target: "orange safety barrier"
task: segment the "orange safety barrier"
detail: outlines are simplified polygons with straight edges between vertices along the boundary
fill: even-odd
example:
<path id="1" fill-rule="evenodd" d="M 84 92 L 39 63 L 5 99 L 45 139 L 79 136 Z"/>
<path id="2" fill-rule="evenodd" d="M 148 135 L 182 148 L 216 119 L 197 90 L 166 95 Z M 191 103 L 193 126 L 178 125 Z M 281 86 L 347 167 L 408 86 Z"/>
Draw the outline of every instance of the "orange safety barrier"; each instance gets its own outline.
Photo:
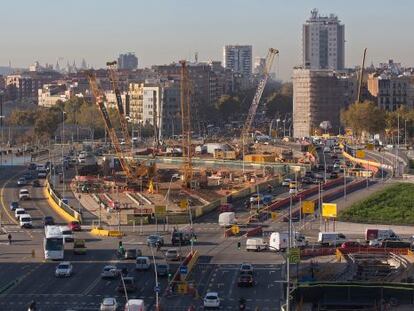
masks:
<path id="1" fill-rule="evenodd" d="M 357 247 L 355 248 L 340 248 L 340 250 L 343 254 L 362 253 L 371 254 L 375 253 L 382 254 L 389 253 L 393 253 L 401 255 L 408 255 L 409 253 L 409 249 L 407 248 L 387 248 L 367 247 Z"/>
<path id="2" fill-rule="evenodd" d="M 323 247 L 319 248 L 307 249 L 302 249 L 300 253 L 301 258 L 306 257 L 320 256 L 333 255 L 336 253 L 336 249 L 334 248 L 330 248 Z"/>

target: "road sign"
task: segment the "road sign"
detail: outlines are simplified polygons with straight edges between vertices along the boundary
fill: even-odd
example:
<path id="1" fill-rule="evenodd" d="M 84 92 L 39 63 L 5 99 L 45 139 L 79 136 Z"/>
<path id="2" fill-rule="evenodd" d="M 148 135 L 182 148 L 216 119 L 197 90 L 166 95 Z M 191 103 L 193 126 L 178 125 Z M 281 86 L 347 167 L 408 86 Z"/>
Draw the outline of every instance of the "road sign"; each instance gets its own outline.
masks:
<path id="1" fill-rule="evenodd" d="M 276 220 L 278 216 L 277 212 L 271 212 L 271 218 L 272 220 Z"/>
<path id="2" fill-rule="evenodd" d="M 184 200 L 181 200 L 179 204 L 180 206 L 180 208 L 185 209 L 187 209 L 189 204 L 187 199 L 182 199 Z"/>
<path id="3" fill-rule="evenodd" d="M 333 203 L 323 203 L 322 206 L 322 216 L 325 217 L 332 218 L 336 218 L 337 216 L 337 204 Z"/>
<path id="4" fill-rule="evenodd" d="M 231 230 L 234 235 L 239 233 L 240 231 L 240 230 L 239 226 L 235 225 L 234 224 L 231 228 Z"/>
<path id="5" fill-rule="evenodd" d="M 177 289 L 178 293 L 184 294 L 187 293 L 187 289 L 188 289 L 187 283 L 183 283 L 185 282 L 181 283 L 178 283 Z"/>
<path id="6" fill-rule="evenodd" d="M 313 214 L 314 212 L 315 206 L 315 202 L 313 201 L 303 201 L 302 206 L 302 210 L 303 214 Z"/>
<path id="7" fill-rule="evenodd" d="M 187 274 L 188 272 L 188 268 L 185 264 L 185 266 L 180 266 L 180 274 Z"/>
<path id="8" fill-rule="evenodd" d="M 155 217 L 156 216 L 164 216 L 166 213 L 166 206 L 157 206 L 157 204 L 154 208 Z"/>
<path id="9" fill-rule="evenodd" d="M 288 255 L 289 257 L 290 263 L 294 263 L 293 264 L 301 262 L 300 261 L 300 249 L 298 248 L 291 248 Z"/>
<path id="10" fill-rule="evenodd" d="M 360 158 L 361 159 L 365 158 L 365 151 L 363 150 L 356 150 L 356 158 Z"/>
<path id="11" fill-rule="evenodd" d="M 160 286 L 155 286 L 154 288 L 154 292 L 159 293 L 160 293 L 161 289 Z"/>

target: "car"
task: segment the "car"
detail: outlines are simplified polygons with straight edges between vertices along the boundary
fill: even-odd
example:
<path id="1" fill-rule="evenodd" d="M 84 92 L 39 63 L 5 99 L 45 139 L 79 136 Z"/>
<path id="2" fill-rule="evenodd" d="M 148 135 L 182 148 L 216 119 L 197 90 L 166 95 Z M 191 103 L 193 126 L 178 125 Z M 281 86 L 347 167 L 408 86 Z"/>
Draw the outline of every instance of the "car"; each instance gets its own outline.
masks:
<path id="1" fill-rule="evenodd" d="M 37 164 L 35 163 L 31 163 L 28 165 L 28 169 L 31 170 L 36 170 L 37 168 Z"/>
<path id="2" fill-rule="evenodd" d="M 18 207 L 19 209 L 19 203 L 15 201 L 14 201 L 10 203 L 10 210 L 13 211 L 15 211 Z"/>
<path id="3" fill-rule="evenodd" d="M 38 170 L 37 177 L 38 178 L 42 179 L 46 178 L 48 173 L 46 169 L 43 168 L 43 169 Z"/>
<path id="4" fill-rule="evenodd" d="M 116 267 L 112 265 L 107 265 L 106 267 L 105 265 L 101 273 L 101 278 L 115 278 L 119 276 L 120 272 L 120 270 Z"/>
<path id="5" fill-rule="evenodd" d="M 73 249 L 73 253 L 77 255 L 82 255 L 86 254 L 86 244 L 84 239 L 75 239 L 74 242 Z"/>
<path id="6" fill-rule="evenodd" d="M 15 212 L 15 217 L 18 221 L 19 220 L 21 215 L 26 214 L 26 212 L 24 208 L 20 208 L 20 207 L 16 209 Z"/>
<path id="7" fill-rule="evenodd" d="M 165 254 L 165 256 L 166 260 L 177 261 L 181 259 L 181 257 L 177 249 L 168 249 Z"/>
<path id="8" fill-rule="evenodd" d="M 125 257 L 123 258 L 128 259 L 135 259 L 140 256 L 142 256 L 142 251 L 139 249 L 129 249 L 125 251 Z"/>
<path id="9" fill-rule="evenodd" d="M 136 291 L 137 288 L 135 282 L 135 278 L 133 277 L 124 277 L 122 282 L 122 280 L 121 279 L 117 287 L 117 291 L 123 294 L 126 289 L 127 292 L 132 292 Z M 124 285 L 125 283 L 125 289 L 124 291 Z"/>
<path id="10" fill-rule="evenodd" d="M 60 226 L 60 230 L 66 244 L 68 242 L 73 242 L 74 240 L 74 236 L 72 230 L 67 226 Z"/>
<path id="11" fill-rule="evenodd" d="M 55 272 L 55 276 L 58 277 L 70 277 L 73 273 L 73 267 L 71 263 L 69 262 L 61 262 L 56 268 Z"/>
<path id="12" fill-rule="evenodd" d="M 281 185 L 284 187 L 289 187 L 289 186 L 292 181 L 291 179 L 287 178 L 283 180 Z"/>
<path id="13" fill-rule="evenodd" d="M 44 216 L 43 221 L 44 226 L 53 225 L 55 224 L 54 218 L 51 216 Z"/>
<path id="14" fill-rule="evenodd" d="M 310 177 L 306 177 L 306 176 L 302 178 L 301 181 L 303 184 L 312 184 L 312 178 Z"/>
<path id="15" fill-rule="evenodd" d="M 28 190 L 24 188 L 19 191 L 19 200 L 30 200 L 30 194 Z"/>
<path id="16" fill-rule="evenodd" d="M 68 223 L 68 227 L 73 231 L 81 231 L 81 226 L 79 222 L 80 221 L 71 221 Z"/>
<path id="17" fill-rule="evenodd" d="M 331 148 L 327 146 L 326 145 L 323 149 L 323 153 L 330 153 L 331 152 Z"/>
<path id="18" fill-rule="evenodd" d="M 17 185 L 20 186 L 22 186 L 27 185 L 27 181 L 26 178 L 22 177 L 20 177 L 17 181 Z"/>
<path id="19" fill-rule="evenodd" d="M 331 179 L 335 179 L 339 177 L 338 173 L 334 171 L 330 173 L 329 178 Z"/>
<path id="20" fill-rule="evenodd" d="M 34 180 L 32 184 L 34 188 L 35 187 L 41 187 L 41 185 L 40 181 L 36 179 L 37 180 Z"/>
<path id="21" fill-rule="evenodd" d="M 243 263 L 240 265 L 239 272 L 240 274 L 245 273 L 249 274 L 253 274 L 254 273 L 254 269 L 252 264 L 248 263 Z"/>
<path id="22" fill-rule="evenodd" d="M 100 305 L 100 311 L 117 311 L 117 310 L 119 306 L 117 302 L 116 298 L 110 297 L 106 298 L 105 297 Z"/>
<path id="23" fill-rule="evenodd" d="M 220 299 L 217 292 L 207 292 L 203 300 L 203 305 L 205 309 L 208 308 L 219 308 L 220 306 Z"/>
<path id="24" fill-rule="evenodd" d="M 25 213 L 26 214 L 20 214 L 19 217 L 20 227 L 23 228 L 33 228 L 32 219 L 30 215 Z"/>
<path id="25" fill-rule="evenodd" d="M 162 247 L 164 244 L 164 240 L 162 236 L 155 234 L 151 235 L 150 234 L 147 238 L 147 245 L 150 246 L 155 247 L 157 244 L 158 242 Z"/>
<path id="26" fill-rule="evenodd" d="M 254 280 L 253 275 L 246 273 L 242 273 L 239 275 L 238 282 L 238 287 L 250 287 L 254 286 Z"/>
<path id="27" fill-rule="evenodd" d="M 157 275 L 161 277 L 164 276 L 168 276 L 170 269 L 169 270 L 169 265 L 166 263 L 157 263 L 156 267 L 157 271 Z"/>

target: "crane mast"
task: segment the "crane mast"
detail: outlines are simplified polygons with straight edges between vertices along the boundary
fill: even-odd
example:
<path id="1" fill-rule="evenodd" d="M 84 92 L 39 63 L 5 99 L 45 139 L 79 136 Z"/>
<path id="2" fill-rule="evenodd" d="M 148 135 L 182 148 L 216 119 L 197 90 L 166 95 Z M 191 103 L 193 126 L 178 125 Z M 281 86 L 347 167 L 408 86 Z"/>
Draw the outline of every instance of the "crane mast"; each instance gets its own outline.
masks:
<path id="1" fill-rule="evenodd" d="M 110 119 L 109 115 L 104 103 L 105 97 L 101 89 L 100 89 L 96 80 L 96 76 L 92 71 L 87 72 L 87 77 L 93 94 L 96 100 L 96 104 L 98 107 L 102 117 L 109 136 L 112 142 L 117 156 L 120 162 L 120 164 L 125 173 L 127 177 L 133 180 L 135 179 L 134 171 L 125 160 L 125 155 L 122 150 L 120 143 L 115 130 Z"/>
<path id="2" fill-rule="evenodd" d="M 117 68 L 117 64 L 116 60 L 111 62 L 107 62 L 106 64 L 108 68 L 109 75 L 114 93 L 116 97 L 117 107 L 118 114 L 122 131 L 123 136 L 127 150 L 131 150 L 131 146 L 132 142 L 129 133 L 128 128 L 128 124 L 125 113 L 122 101 L 121 93 L 119 89 L 118 81 Z"/>
<path id="3" fill-rule="evenodd" d="M 248 113 L 247 118 L 243 127 L 241 137 L 243 141 L 243 149 L 244 147 L 245 139 L 247 139 L 253 123 L 259 103 L 268 79 L 273 62 L 274 58 L 279 52 L 278 49 L 270 48 L 267 55 L 266 60 L 263 76 L 259 82 L 258 86 Z"/>
<path id="4" fill-rule="evenodd" d="M 190 110 L 190 89 L 189 76 L 187 64 L 185 60 L 180 61 L 181 67 L 181 83 L 180 90 L 181 110 L 182 132 L 182 143 L 183 165 L 182 169 L 183 173 L 183 183 L 186 188 L 192 179 L 193 175 L 192 165 L 191 142 L 191 133 Z"/>

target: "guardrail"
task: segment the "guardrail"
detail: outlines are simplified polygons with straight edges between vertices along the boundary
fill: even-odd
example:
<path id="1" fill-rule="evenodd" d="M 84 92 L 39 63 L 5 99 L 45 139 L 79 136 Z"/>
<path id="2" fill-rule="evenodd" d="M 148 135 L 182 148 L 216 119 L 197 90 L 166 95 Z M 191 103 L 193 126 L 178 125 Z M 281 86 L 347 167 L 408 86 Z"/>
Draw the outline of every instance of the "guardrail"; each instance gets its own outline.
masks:
<path id="1" fill-rule="evenodd" d="M 52 185 L 50 183 L 50 175 L 49 175 L 46 180 L 45 194 L 48 198 L 51 206 L 59 215 L 67 221 L 77 221 L 82 222 L 81 215 L 73 208 L 68 204 L 67 204 L 60 198 L 58 196 L 55 192 Z"/>

